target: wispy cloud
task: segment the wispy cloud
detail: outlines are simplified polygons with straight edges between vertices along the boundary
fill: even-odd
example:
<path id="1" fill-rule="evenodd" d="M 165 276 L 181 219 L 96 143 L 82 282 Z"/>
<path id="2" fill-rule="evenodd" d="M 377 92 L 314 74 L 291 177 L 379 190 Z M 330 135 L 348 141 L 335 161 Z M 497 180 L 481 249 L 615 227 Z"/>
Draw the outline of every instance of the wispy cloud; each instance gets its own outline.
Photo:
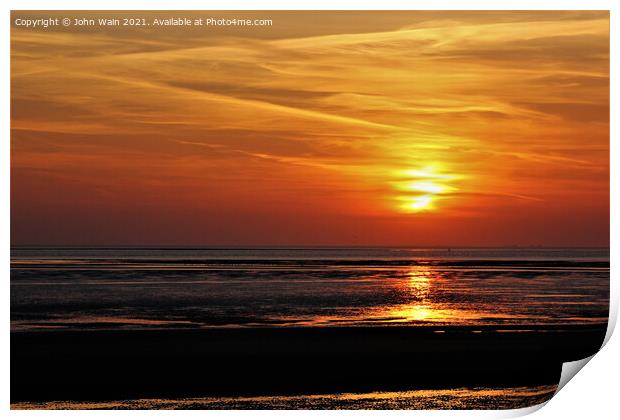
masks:
<path id="1" fill-rule="evenodd" d="M 121 167 L 136 184 L 156 195 L 166 185 L 190 179 L 178 191 L 215 194 L 223 182 L 243 197 L 242 181 L 290 192 L 289 183 L 312 192 L 323 188 L 315 208 L 354 214 L 392 215 L 396 172 L 434 166 L 460 177 L 454 193 L 444 195 L 441 205 L 446 209 L 471 208 L 473 199 L 480 199 L 479 213 L 492 217 L 496 207 L 518 200 L 548 206 L 591 203 L 592 184 L 607 184 L 609 136 L 609 15 L 604 12 L 441 12 L 359 14 L 352 20 L 344 13 L 273 15 L 282 26 L 271 30 L 151 31 L 52 30 L 44 32 L 12 28 L 12 90 L 13 168 L 43 167 L 59 180 L 86 175 L 92 165 Z M 125 191 L 107 177 L 90 174 L 89 182 L 110 191 Z M 324 186 L 348 192 L 346 205 L 327 201 Z M 316 24 L 319 14 L 329 15 L 331 25 Z M 48 139 L 63 143 L 63 147 L 43 149 Z M 295 198 L 282 196 L 280 201 L 294 207 Z M 237 200 L 222 192 L 221 202 Z M 68 166 L 67 156 L 78 157 Z M 57 140 L 62 134 L 72 141 Z"/>

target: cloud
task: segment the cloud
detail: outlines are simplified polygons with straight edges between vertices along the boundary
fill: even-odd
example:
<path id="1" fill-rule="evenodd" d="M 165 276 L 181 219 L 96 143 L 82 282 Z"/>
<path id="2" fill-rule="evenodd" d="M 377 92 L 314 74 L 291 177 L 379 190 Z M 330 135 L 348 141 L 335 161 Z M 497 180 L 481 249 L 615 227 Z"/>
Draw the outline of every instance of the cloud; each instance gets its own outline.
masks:
<path id="1" fill-rule="evenodd" d="M 458 194 L 444 197 L 446 204 L 457 207 L 475 195 L 527 198 L 573 195 L 576 201 L 605 181 L 609 146 L 609 15 L 605 12 L 412 12 L 355 13 L 355 20 L 347 12 L 275 13 L 276 29 L 262 31 L 233 29 L 150 31 L 52 30 L 44 33 L 12 27 L 12 151 L 14 168 L 45 167 L 64 177 L 85 176 L 91 166 L 122 168 L 143 189 L 184 179 L 187 185 L 176 189 L 203 196 L 202 190 L 217 194 L 218 185 L 231 185 L 238 195 L 252 195 L 237 185 L 256 183 L 290 193 L 290 184 L 315 191 L 327 184 L 336 191 L 351 191 L 350 212 L 392 212 L 394 172 L 435 164 L 460 177 Z M 121 190 L 100 172 L 88 176 L 91 184 Z M 323 200 L 315 206 L 332 209 L 337 205 Z M 542 188 L 532 178 L 544 180 Z M 294 203 L 292 196 L 282 202 Z"/>

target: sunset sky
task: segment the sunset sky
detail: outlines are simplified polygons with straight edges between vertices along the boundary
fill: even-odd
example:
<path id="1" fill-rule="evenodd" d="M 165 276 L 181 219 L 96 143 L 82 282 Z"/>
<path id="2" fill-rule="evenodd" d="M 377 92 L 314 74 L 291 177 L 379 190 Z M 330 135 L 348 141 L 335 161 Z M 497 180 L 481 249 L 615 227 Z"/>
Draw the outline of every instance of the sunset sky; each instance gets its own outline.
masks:
<path id="1" fill-rule="evenodd" d="M 234 17 L 272 19 L 271 27 L 83 28 L 11 29 L 11 244 L 104 245 L 235 245 L 607 246 L 609 242 L 609 16 L 607 12 L 397 12 L 13 12 L 11 19 L 56 16 Z"/>

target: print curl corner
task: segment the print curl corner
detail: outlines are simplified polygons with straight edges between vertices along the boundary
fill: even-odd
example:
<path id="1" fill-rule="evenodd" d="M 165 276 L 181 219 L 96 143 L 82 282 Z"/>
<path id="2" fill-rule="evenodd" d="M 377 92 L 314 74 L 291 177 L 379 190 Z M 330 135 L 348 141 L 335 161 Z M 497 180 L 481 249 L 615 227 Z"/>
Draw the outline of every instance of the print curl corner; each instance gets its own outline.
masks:
<path id="1" fill-rule="evenodd" d="M 593 354 L 585 358 L 573 361 L 563 363 L 560 379 L 554 396 L 558 394 L 563 387 L 574 378 L 577 374 L 581 370 L 606 346 L 614 332 L 616 325 L 618 312 L 617 303 L 617 299 L 612 296 L 610 303 L 610 309 L 606 334 L 600 348 Z"/>

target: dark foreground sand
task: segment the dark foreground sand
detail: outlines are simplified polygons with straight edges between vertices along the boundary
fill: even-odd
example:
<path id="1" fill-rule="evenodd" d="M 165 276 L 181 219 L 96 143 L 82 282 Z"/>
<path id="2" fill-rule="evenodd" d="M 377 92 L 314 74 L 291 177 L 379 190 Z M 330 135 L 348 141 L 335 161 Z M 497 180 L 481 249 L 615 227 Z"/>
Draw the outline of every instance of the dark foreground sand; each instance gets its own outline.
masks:
<path id="1" fill-rule="evenodd" d="M 539 403 L 550 397 L 558 380 L 563 362 L 587 357 L 598 350 L 605 335 L 606 325 L 561 326 L 473 327 L 379 327 L 279 328 L 249 328 L 190 330 L 94 331 L 44 331 L 11 333 L 11 400 L 13 408 L 80 408 L 79 402 L 88 402 L 95 408 L 107 401 L 118 408 L 174 408 L 274 408 L 269 396 L 291 396 L 278 399 L 287 408 L 356 408 L 364 398 L 343 397 L 337 405 L 335 394 L 352 393 L 379 396 L 385 402 L 369 408 L 416 408 L 408 394 L 417 390 L 443 390 L 424 396 L 441 399 L 439 392 L 473 392 L 476 388 L 492 394 L 473 395 L 470 408 L 484 408 L 480 398 L 497 397 L 492 389 L 512 388 L 502 405 L 502 396 L 487 408 L 513 408 Z M 48 401 L 70 401 L 64 406 L 22 403 L 42 403 Z M 127 401 L 140 399 L 153 399 L 150 404 Z M 454 403 L 461 408 L 466 399 L 457 398 Z"/>

